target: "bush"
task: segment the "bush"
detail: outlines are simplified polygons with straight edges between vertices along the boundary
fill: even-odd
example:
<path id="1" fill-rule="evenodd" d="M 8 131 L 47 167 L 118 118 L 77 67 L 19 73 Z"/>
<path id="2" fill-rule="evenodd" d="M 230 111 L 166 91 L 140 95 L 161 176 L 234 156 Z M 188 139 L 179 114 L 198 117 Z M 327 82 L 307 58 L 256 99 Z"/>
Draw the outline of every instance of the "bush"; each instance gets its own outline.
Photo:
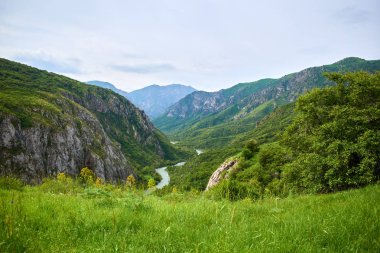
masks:
<path id="1" fill-rule="evenodd" d="M 242 152 L 242 155 L 245 160 L 248 160 L 252 158 L 254 154 L 258 152 L 259 150 L 259 145 L 257 141 L 255 140 L 250 140 L 245 146 L 245 147 Z"/>
<path id="2" fill-rule="evenodd" d="M 255 190 L 254 188 L 248 186 L 248 185 L 235 180 L 224 180 L 217 185 L 210 189 L 209 194 L 214 198 L 219 200 L 222 199 L 227 199 L 233 201 L 239 200 L 247 198 L 254 199 L 258 199 L 259 195 Z"/>
<path id="3" fill-rule="evenodd" d="M 82 184 L 84 184 L 86 186 L 90 186 L 94 184 L 96 178 L 97 178 L 94 172 L 87 167 L 85 167 L 80 171 L 79 178 Z"/>
<path id="4" fill-rule="evenodd" d="M 380 178 L 380 133 L 379 129 L 380 121 L 380 72 L 373 74 L 360 72 L 344 74 L 330 74 L 326 77 L 336 82 L 336 86 L 323 89 L 315 89 L 297 100 L 296 109 L 298 115 L 292 125 L 287 128 L 282 139 L 282 144 L 288 148 L 293 155 L 293 160 L 284 173 L 284 180 L 296 187 L 297 191 L 320 192 L 331 192 L 360 187 L 377 182 Z"/>
<path id="5" fill-rule="evenodd" d="M 71 194 L 80 192 L 82 190 L 80 186 L 70 177 L 63 174 L 65 173 L 59 173 L 56 179 L 49 178 L 45 178 L 44 177 L 43 182 L 40 186 L 41 189 L 46 192 L 55 193 Z"/>
<path id="6" fill-rule="evenodd" d="M 136 180 L 134 176 L 133 175 L 129 175 L 126 180 L 126 188 L 130 190 L 135 189 L 136 189 Z"/>
<path id="7" fill-rule="evenodd" d="M 22 190 L 24 185 L 22 181 L 20 179 L 6 176 L 7 177 L 0 177 L 0 189 L 7 190 L 15 190 L 20 191 Z"/>

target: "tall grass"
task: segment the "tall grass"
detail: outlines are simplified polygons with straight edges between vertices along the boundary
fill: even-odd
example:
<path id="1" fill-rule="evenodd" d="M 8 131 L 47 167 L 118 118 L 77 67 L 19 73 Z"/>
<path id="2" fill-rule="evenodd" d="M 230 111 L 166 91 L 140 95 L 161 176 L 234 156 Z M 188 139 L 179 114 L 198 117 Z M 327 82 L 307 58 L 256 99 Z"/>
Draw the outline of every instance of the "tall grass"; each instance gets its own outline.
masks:
<path id="1" fill-rule="evenodd" d="M 173 193 L 163 197 L 151 196 L 144 196 L 142 192 L 134 192 L 122 191 L 117 188 L 110 190 L 92 188 L 67 194 L 47 192 L 43 187 L 24 187 L 23 191 L 11 190 L 0 190 L 0 252 L 189 252 L 380 252 L 380 184 L 362 189 L 328 195 L 291 197 L 286 199 L 268 199 L 256 202 L 245 200 L 235 202 L 225 201 L 214 201 L 203 196 L 177 194 Z"/>

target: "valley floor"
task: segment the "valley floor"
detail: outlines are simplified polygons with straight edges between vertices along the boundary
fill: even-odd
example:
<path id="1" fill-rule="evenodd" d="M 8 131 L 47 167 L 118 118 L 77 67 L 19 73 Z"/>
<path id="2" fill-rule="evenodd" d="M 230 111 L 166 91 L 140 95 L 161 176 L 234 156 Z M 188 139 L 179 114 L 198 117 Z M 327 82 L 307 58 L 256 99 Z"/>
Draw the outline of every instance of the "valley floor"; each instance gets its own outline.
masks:
<path id="1" fill-rule="evenodd" d="M 163 197 L 145 196 L 140 192 L 134 193 L 115 189 L 109 191 L 92 188 L 73 194 L 60 194 L 46 193 L 38 187 L 26 187 L 21 191 L 0 190 L 0 252 L 188 252 L 380 252 L 380 184 L 361 189 L 327 195 L 296 196 L 285 199 L 268 199 L 256 202 L 246 200 L 235 202 L 210 200 L 207 196 L 173 193 Z"/>

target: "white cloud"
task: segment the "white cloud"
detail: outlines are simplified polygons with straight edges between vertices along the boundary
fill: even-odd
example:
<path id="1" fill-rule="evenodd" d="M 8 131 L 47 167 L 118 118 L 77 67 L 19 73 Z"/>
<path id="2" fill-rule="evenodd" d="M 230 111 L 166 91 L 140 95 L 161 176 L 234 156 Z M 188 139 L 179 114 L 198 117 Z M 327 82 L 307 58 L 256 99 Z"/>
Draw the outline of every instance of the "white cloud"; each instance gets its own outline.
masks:
<path id="1" fill-rule="evenodd" d="M 98 79 L 110 82 L 127 91 L 155 83 L 161 84 L 180 83 L 191 85 L 199 89 L 214 90 L 231 86 L 238 82 L 251 81 L 267 77 L 277 77 L 310 66 L 331 63 L 345 57 L 354 56 L 370 59 L 380 58 L 380 37 L 379 31 L 380 17 L 377 13 L 380 8 L 380 2 L 375 0 L 364 0 L 359 2 L 354 0 L 330 0 L 310 1 L 296 0 L 282 1 L 268 0 L 264 2 L 238 0 L 234 1 L 218 0 L 112 1 L 87 1 L 1 0 L 0 5 L 0 56 L 29 63 L 34 66 L 58 72 L 83 81 Z"/>
<path id="2" fill-rule="evenodd" d="M 42 69 L 47 70 L 53 72 L 65 74 L 78 74 L 82 73 L 81 68 L 81 60 L 76 58 L 59 58 L 42 51 L 37 51 L 35 52 L 22 52 L 13 56 L 12 59 L 13 60 L 29 65 Z"/>
<path id="3" fill-rule="evenodd" d="M 113 65 L 109 67 L 113 69 L 115 69 L 114 70 L 128 73 L 132 73 L 145 74 L 161 72 L 172 71 L 177 70 L 174 66 L 170 64 L 165 63 L 163 64 L 156 64 L 136 65 Z"/>

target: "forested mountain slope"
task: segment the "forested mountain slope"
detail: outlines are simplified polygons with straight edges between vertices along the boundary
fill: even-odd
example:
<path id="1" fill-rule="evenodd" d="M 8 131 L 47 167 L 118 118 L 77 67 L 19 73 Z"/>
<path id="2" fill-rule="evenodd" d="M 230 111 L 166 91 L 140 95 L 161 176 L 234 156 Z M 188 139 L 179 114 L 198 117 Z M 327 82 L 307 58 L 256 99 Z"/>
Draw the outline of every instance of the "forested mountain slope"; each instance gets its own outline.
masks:
<path id="1" fill-rule="evenodd" d="M 325 87 L 334 84 L 323 76 L 325 72 L 337 72 L 364 71 L 373 72 L 380 69 L 380 60 L 368 61 L 358 58 L 350 57 L 330 65 L 309 68 L 296 73 L 290 74 L 278 79 L 265 79 L 250 83 L 245 83 L 239 84 L 227 89 L 216 92 L 195 92 L 187 96 L 168 109 L 164 116 L 154 120 L 154 124 L 159 128 L 170 135 L 172 139 L 179 140 L 187 144 L 205 148 L 214 147 L 219 147 L 230 144 L 236 140 L 236 136 L 243 135 L 248 132 L 253 130 L 260 122 L 265 117 L 275 110 L 279 106 L 295 101 L 298 96 L 305 93 L 315 87 Z"/>
<path id="2" fill-rule="evenodd" d="M 84 84 L 66 77 L 34 68 L 4 59 L 0 60 L 0 174 L 21 176 L 25 181 L 38 181 L 47 176 L 62 172 L 72 175 L 77 175 L 81 168 L 88 166 L 100 177 L 107 180 L 124 180 L 130 174 L 136 174 L 141 167 L 148 165 L 157 164 L 164 160 L 174 160 L 181 153 L 174 149 L 164 135 L 153 126 L 145 114 L 138 109 L 125 98 L 109 90 Z"/>

